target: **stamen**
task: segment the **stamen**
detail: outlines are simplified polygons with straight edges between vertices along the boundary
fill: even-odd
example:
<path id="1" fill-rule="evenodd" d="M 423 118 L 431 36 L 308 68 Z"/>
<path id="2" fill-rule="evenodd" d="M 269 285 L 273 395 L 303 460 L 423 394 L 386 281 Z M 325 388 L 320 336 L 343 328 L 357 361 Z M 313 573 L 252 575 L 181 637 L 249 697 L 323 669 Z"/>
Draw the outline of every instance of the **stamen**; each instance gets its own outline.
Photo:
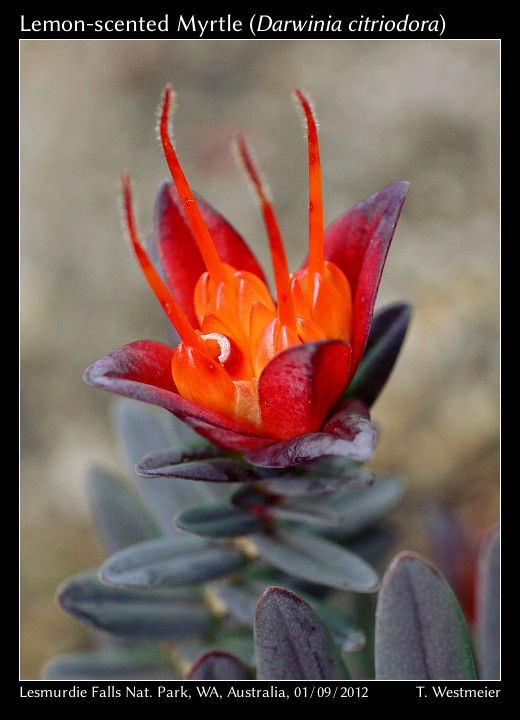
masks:
<path id="1" fill-rule="evenodd" d="M 159 125 L 160 138 L 171 175 L 179 195 L 193 234 L 208 271 L 215 285 L 222 283 L 227 283 L 227 274 L 188 183 L 179 162 L 170 137 L 168 128 L 173 87 L 168 84 L 165 89 Z"/>
<path id="2" fill-rule="evenodd" d="M 290 285 L 290 277 L 286 257 L 279 227 L 272 205 L 268 196 L 267 188 L 263 182 L 247 148 L 243 135 L 238 135 L 236 139 L 236 146 L 239 156 L 261 204 L 264 221 L 269 241 L 278 303 L 278 316 L 281 324 L 287 326 L 296 333 L 296 320 Z"/>
<path id="3" fill-rule="evenodd" d="M 150 260 L 142 244 L 137 231 L 134 218 L 130 180 L 129 175 L 125 173 L 122 177 L 122 188 L 126 228 L 130 242 L 144 275 L 158 300 L 177 331 L 183 343 L 192 347 L 204 347 L 185 315 L 171 294 Z"/>
<path id="4" fill-rule="evenodd" d="M 304 112 L 307 128 L 309 176 L 309 251 L 308 276 L 310 283 L 315 273 L 324 273 L 323 226 L 323 211 L 321 169 L 316 121 L 309 101 L 301 91 L 296 88 L 294 95 Z"/>

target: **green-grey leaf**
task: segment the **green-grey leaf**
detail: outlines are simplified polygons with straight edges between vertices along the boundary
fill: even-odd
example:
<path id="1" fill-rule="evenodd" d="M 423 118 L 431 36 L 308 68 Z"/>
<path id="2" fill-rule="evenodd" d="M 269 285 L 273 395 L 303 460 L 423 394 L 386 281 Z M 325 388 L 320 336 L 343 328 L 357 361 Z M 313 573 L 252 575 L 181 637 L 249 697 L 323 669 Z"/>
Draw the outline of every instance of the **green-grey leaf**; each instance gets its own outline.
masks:
<path id="1" fill-rule="evenodd" d="M 235 582 L 219 585 L 214 589 L 218 597 L 224 604 L 233 618 L 240 623 L 253 626 L 256 605 L 259 597 L 266 587 L 263 583 L 243 582 Z"/>
<path id="2" fill-rule="evenodd" d="M 119 398 L 112 404 L 112 416 L 114 429 L 124 451 L 129 467 L 132 471 L 138 461 L 148 453 L 165 448 L 171 445 L 171 439 L 161 425 L 156 411 L 140 402 L 124 398 Z"/>
<path id="3" fill-rule="evenodd" d="M 51 680 L 167 680 L 176 679 L 176 675 L 164 656 L 158 649 L 152 650 L 148 649 L 125 649 L 105 651 L 94 650 L 65 654 L 53 659 L 45 666 L 43 674 L 46 679 Z"/>
<path id="4" fill-rule="evenodd" d="M 342 518 L 341 514 L 336 513 L 333 507 L 322 507 L 319 503 L 303 502 L 291 499 L 269 508 L 269 514 L 275 520 L 295 522 L 303 523 L 320 527 L 328 526 L 335 527 L 341 524 Z"/>
<path id="5" fill-rule="evenodd" d="M 140 503 L 112 474 L 99 469 L 93 469 L 88 473 L 87 482 L 94 521 L 98 534 L 106 551 L 110 554 L 130 545 L 158 536 L 159 530 Z"/>
<path id="6" fill-rule="evenodd" d="M 115 586 L 148 588 L 173 587 L 203 582 L 232 573 L 241 567 L 245 561 L 244 555 L 234 548 L 211 542 L 192 535 L 180 535 L 152 540 L 129 547 L 111 556 L 100 568 L 100 579 Z"/>
<path id="7" fill-rule="evenodd" d="M 333 458 L 327 458 L 316 464 L 316 469 L 302 470 L 297 467 L 283 475 L 276 477 L 268 477 L 262 481 L 262 486 L 272 493 L 290 497 L 296 497 L 320 494 L 338 490 L 369 486 L 374 480 L 375 476 L 370 470 L 344 458 Z M 331 461 L 326 464 L 324 460 Z"/>
<path id="8" fill-rule="evenodd" d="M 383 680 L 393 679 L 400 680 L 452 680 L 475 679 L 475 671 L 469 638 L 463 614 L 453 592 L 439 571 L 430 563 L 415 553 L 401 552 L 393 560 L 385 573 L 377 603 L 375 649 L 376 678 Z"/>
<path id="9" fill-rule="evenodd" d="M 160 423 L 165 432 L 169 440 L 168 447 L 196 442 L 200 442 L 201 436 L 197 433 L 184 422 L 168 411 L 164 411 L 160 416 Z"/>
<path id="10" fill-rule="evenodd" d="M 299 594 L 305 599 L 327 627 L 339 648 L 344 652 L 353 652 L 358 651 L 364 647 L 366 642 L 365 635 L 351 617 L 345 614 L 326 602 L 311 597 L 301 592 Z"/>
<path id="11" fill-rule="evenodd" d="M 159 418 L 155 408 L 148 407 L 139 402 L 124 398 L 117 401 L 113 407 L 114 426 L 130 467 L 135 476 L 137 488 L 144 504 L 166 534 L 175 532 L 172 522 L 173 516 L 185 507 L 196 504 L 214 496 L 208 488 L 208 483 L 195 484 L 183 479 L 163 481 L 160 477 L 153 482 L 134 473 L 134 469 L 141 459 L 148 454 L 172 448 L 172 443 L 177 445 L 178 440 Z M 204 443 L 200 437 L 197 446 L 201 454 L 206 447 L 209 453 L 216 453 L 210 444 Z"/>
<path id="12" fill-rule="evenodd" d="M 180 533 L 173 524 L 174 517 L 183 509 L 200 503 L 208 499 L 203 488 L 208 483 L 194 483 L 188 480 L 176 478 L 152 478 L 137 476 L 136 483 L 143 500 L 160 525 L 163 534 L 171 535 Z"/>
<path id="13" fill-rule="evenodd" d="M 312 505 L 319 511 L 332 513 L 337 519 L 337 528 L 326 529 L 327 534 L 333 537 L 337 535 L 343 539 L 352 537 L 378 522 L 397 507 L 403 496 L 403 485 L 401 480 L 395 477 L 382 475 L 377 477 L 373 483 L 366 487 L 347 489 L 330 493 L 313 499 Z"/>
<path id="14" fill-rule="evenodd" d="M 207 632 L 214 620 L 209 612 L 196 598 L 165 590 L 122 589 L 107 585 L 101 582 L 96 571 L 87 571 L 71 578 L 64 582 L 57 591 L 57 601 L 62 609 L 77 620 L 91 627 L 129 638 L 168 639 L 180 639 Z"/>
<path id="15" fill-rule="evenodd" d="M 245 535 L 262 530 L 262 520 L 250 513 L 239 510 L 224 503 L 190 507 L 180 512 L 175 519 L 175 524 L 178 528 L 201 536 L 231 538 Z"/>
<path id="16" fill-rule="evenodd" d="M 379 582 L 376 572 L 358 556 L 345 548 L 331 541 L 307 532 L 285 528 L 269 534 L 254 534 L 250 538 L 264 560 L 292 575 L 319 584 L 344 590 L 358 592 L 376 592 Z"/>

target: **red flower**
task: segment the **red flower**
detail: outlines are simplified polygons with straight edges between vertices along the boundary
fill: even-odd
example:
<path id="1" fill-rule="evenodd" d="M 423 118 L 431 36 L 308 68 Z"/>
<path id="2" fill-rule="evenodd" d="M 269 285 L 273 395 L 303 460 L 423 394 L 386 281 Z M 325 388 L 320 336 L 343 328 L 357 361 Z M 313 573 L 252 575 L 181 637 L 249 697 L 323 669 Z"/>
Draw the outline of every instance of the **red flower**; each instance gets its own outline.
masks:
<path id="1" fill-rule="evenodd" d="M 262 271 L 251 251 L 232 226 L 201 197 L 191 192 L 173 147 L 168 128 L 172 90 L 166 87 L 158 129 L 173 181 L 163 183 L 158 192 L 155 216 L 155 233 L 149 254 L 158 256 L 157 270 L 139 238 L 134 222 L 129 177 L 123 176 L 124 211 L 129 239 L 145 276 L 180 338 L 175 348 L 153 341 L 139 341 L 120 348 L 86 368 L 86 383 L 168 409 L 209 440 L 225 450 L 243 452 L 249 461 L 267 467 L 284 467 L 331 454 L 341 454 L 361 462 L 371 457 L 377 437 L 365 404 L 358 399 L 344 399 L 365 352 L 372 321 L 373 308 L 385 259 L 408 187 L 404 181 L 390 185 L 341 216 L 323 231 L 320 157 L 315 119 L 307 98 L 298 90 L 294 96 L 304 113 L 307 129 L 309 165 L 309 256 L 302 268 L 290 276 L 278 225 L 267 192 L 242 138 L 237 141 L 237 150 L 258 197 L 265 222 L 273 264 L 277 302 L 272 299 Z"/>

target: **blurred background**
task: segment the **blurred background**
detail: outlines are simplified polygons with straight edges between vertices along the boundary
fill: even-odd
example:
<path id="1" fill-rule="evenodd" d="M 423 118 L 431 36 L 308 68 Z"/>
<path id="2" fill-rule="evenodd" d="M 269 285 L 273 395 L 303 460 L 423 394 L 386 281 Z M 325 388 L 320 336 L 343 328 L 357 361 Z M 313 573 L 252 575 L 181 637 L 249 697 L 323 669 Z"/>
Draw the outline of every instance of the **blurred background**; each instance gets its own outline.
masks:
<path id="1" fill-rule="evenodd" d="M 88 364 L 123 344 L 138 339 L 166 340 L 162 314 L 122 235 L 118 202 L 121 170 L 132 174 L 141 234 L 151 231 L 155 189 L 168 172 L 155 134 L 156 110 L 165 82 L 172 82 L 178 94 L 175 124 L 176 148 L 190 183 L 233 223 L 268 268 L 267 244 L 260 215 L 230 150 L 234 134 L 241 131 L 253 146 L 271 188 L 292 271 L 298 267 L 307 250 L 307 156 L 303 130 L 289 95 L 296 85 L 312 95 L 319 120 L 326 225 L 345 210 L 391 182 L 407 179 L 412 184 L 385 267 L 377 305 L 407 299 L 415 305 L 412 324 L 396 369 L 372 412 L 382 434 L 370 468 L 398 473 L 407 481 L 407 499 L 396 517 L 400 530 L 396 547 L 430 553 L 424 509 L 434 502 L 451 507 L 472 548 L 499 513 L 499 41 L 288 41 L 24 41 L 20 42 L 21 220 L 20 271 L 21 445 L 21 566 L 20 678 L 39 679 L 42 664 L 57 654 L 87 644 L 86 631 L 55 608 L 54 590 L 68 575 L 98 564 L 103 557 L 90 522 L 84 476 L 92 463 L 129 476 L 110 428 L 111 394 L 84 386 L 81 375 Z"/>

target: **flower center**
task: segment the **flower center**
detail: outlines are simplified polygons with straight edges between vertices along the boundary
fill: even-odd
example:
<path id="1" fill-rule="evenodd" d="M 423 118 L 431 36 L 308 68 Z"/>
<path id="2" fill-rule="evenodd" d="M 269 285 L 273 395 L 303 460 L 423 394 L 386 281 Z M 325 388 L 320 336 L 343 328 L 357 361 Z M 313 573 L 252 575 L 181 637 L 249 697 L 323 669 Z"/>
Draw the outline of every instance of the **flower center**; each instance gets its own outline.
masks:
<path id="1" fill-rule="evenodd" d="M 127 232 L 137 259 L 154 293 L 180 336 L 180 342 L 173 354 L 171 371 L 176 388 L 183 397 L 249 427 L 254 431 L 263 430 L 257 392 L 258 377 L 271 359 L 288 348 L 299 343 L 329 339 L 351 340 L 351 290 L 345 275 L 338 267 L 324 259 L 321 169 L 316 122 L 308 100 L 299 89 L 293 94 L 304 115 L 307 129 L 309 177 L 309 261 L 307 267 L 290 276 L 280 231 L 266 186 L 254 164 L 243 137 L 239 136 L 236 145 L 239 156 L 259 200 L 270 246 L 277 300 L 275 304 L 265 283 L 253 273 L 237 269 L 222 261 L 180 165 L 170 137 L 169 124 L 173 90 L 166 86 L 159 120 L 159 134 L 171 175 L 193 235 L 207 268 L 196 283 L 193 300 L 199 328 L 193 327 L 152 264 L 138 236 L 133 215 L 129 176 L 123 176 L 123 196 Z"/>

